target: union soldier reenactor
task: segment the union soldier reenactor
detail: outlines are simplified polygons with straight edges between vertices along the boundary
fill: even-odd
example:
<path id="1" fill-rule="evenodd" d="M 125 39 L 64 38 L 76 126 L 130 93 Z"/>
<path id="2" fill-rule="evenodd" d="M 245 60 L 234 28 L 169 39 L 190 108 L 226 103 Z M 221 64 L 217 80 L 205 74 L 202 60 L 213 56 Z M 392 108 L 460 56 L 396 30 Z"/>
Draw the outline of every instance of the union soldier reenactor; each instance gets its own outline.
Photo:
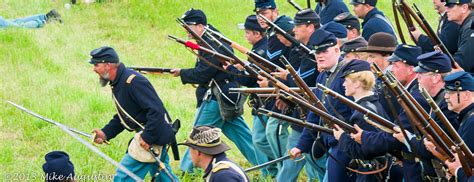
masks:
<path id="1" fill-rule="evenodd" d="M 156 160 L 148 150 L 154 149 L 152 152 L 159 157 L 161 161 L 165 164 L 167 170 L 171 172 L 171 168 L 168 163 L 168 156 L 166 150 L 166 145 L 175 141 L 174 133 L 170 123 L 170 118 L 161 100 L 150 82 L 142 75 L 132 70 L 126 68 L 124 64 L 120 62 L 118 55 L 112 47 L 105 46 L 93 50 L 90 54 L 91 56 L 89 63 L 94 65 L 94 70 L 99 76 L 101 86 L 111 85 L 112 91 L 112 96 L 117 112 L 105 127 L 101 129 L 94 129 L 94 133 L 96 134 L 95 143 L 101 144 L 105 141 L 109 141 L 125 130 L 137 132 L 129 145 L 128 151 L 122 159 L 121 164 L 135 174 L 143 179 L 149 173 L 154 175 L 158 169 L 158 165 L 155 160 Z M 123 181 L 129 181 L 133 179 L 121 170 L 117 170 L 114 180 Z M 173 181 L 164 172 L 160 172 L 159 176 L 154 176 L 160 181 Z M 173 174 L 173 178 L 178 179 Z"/>
<path id="2" fill-rule="evenodd" d="M 211 66 L 211 64 L 217 67 L 222 67 L 222 63 L 210 54 L 199 51 L 199 56 L 202 56 L 197 61 L 194 68 L 184 69 L 173 69 L 172 72 L 176 77 L 180 76 L 182 84 L 198 84 L 196 91 L 197 105 L 198 111 L 195 118 L 194 126 L 207 125 L 222 128 L 223 132 L 229 139 L 233 141 L 248 161 L 254 165 L 258 164 L 257 159 L 252 141 L 252 136 L 249 128 L 242 117 L 243 109 L 243 104 L 247 98 L 240 94 L 229 94 L 228 89 L 238 87 L 238 84 L 229 73 L 223 71 Z M 218 52 L 223 53 L 216 43 L 212 42 L 207 36 L 203 36 L 205 31 L 205 26 L 208 25 L 206 16 L 203 11 L 196 9 L 191 9 L 184 13 L 182 19 L 197 35 L 202 37 L 204 41 L 208 42 Z M 185 172 L 192 172 L 193 167 L 189 157 L 189 151 L 187 150 L 180 165 L 181 170 Z M 229 49 L 231 49 L 228 44 L 223 44 Z"/>
<path id="3" fill-rule="evenodd" d="M 189 147 L 190 154 L 193 165 L 205 170 L 204 178 L 206 182 L 248 182 L 249 180 L 244 171 L 236 164 L 227 158 L 225 152 L 230 149 L 221 139 L 221 129 L 210 126 L 195 126 L 193 129 L 189 137 L 183 142 L 178 145 L 185 145 Z"/>
<path id="4" fill-rule="evenodd" d="M 457 113 L 458 121 L 460 125 L 459 129 L 457 130 L 462 139 L 472 152 L 474 148 L 474 79 L 469 73 L 462 71 L 456 72 L 449 75 L 444 78 L 445 84 L 445 88 L 449 91 L 445 94 L 445 98 L 448 105 L 449 110 L 453 111 Z M 454 162 L 445 161 L 448 167 L 451 174 L 452 174 L 456 177 L 456 181 L 473 181 L 474 177 L 468 177 L 465 173 L 461 168 L 459 157 L 457 156 Z M 435 151 L 434 146 L 431 142 L 424 142 L 431 152 Z M 465 155 L 471 155 L 470 153 Z"/>
<path id="5" fill-rule="evenodd" d="M 290 152 L 293 156 L 298 157 L 303 153 L 312 153 L 315 158 L 320 158 L 327 152 L 322 150 L 324 148 L 329 149 L 329 153 L 334 157 L 327 158 L 326 173 L 323 181 L 353 181 L 355 176 L 349 176 L 346 167 L 349 163 L 350 159 L 344 152 L 340 151 L 337 140 L 331 135 L 323 133 L 319 133 L 306 128 L 305 127 L 296 147 L 292 148 Z M 321 30 L 325 32 L 325 33 L 319 37 L 319 41 L 314 47 L 316 54 L 315 58 L 317 62 L 318 69 L 323 70 L 318 76 L 316 83 L 319 83 L 331 89 L 340 94 L 344 94 L 344 89 L 342 85 L 345 79 L 339 76 L 343 74 L 339 71 L 343 66 L 342 57 L 340 57 L 340 50 L 337 46 L 336 37 L 331 33 Z M 328 113 L 344 121 L 348 121 L 353 112 L 351 108 L 334 98 L 328 96 L 318 89 L 319 90 L 314 90 L 315 94 L 327 109 Z M 323 125 L 320 117 L 312 112 L 310 112 L 307 117 L 307 121 L 313 123 L 320 125 Z M 349 99 L 354 100 L 351 96 Z M 312 146 L 314 142 L 315 147 Z"/>
<path id="6" fill-rule="evenodd" d="M 257 109 L 265 106 L 265 100 L 261 99 L 255 94 L 250 94 L 250 101 L 252 108 L 253 121 L 252 134 L 253 143 L 256 149 L 256 153 L 259 164 L 266 162 L 275 158 L 267 138 L 265 134 L 266 129 L 265 126 L 267 122 L 268 117 L 264 115 L 260 115 L 257 113 Z M 245 37 L 249 43 L 253 46 L 252 51 L 261 56 L 266 58 L 266 53 L 268 44 L 268 40 L 265 34 L 265 30 L 259 24 L 256 15 L 249 15 L 246 19 L 244 25 L 245 33 Z M 242 85 L 250 88 L 254 87 L 258 87 L 257 79 L 253 77 L 235 77 L 234 79 Z M 236 64 L 228 66 L 224 65 L 225 69 L 235 73 L 245 74 L 245 69 L 241 66 L 243 65 Z M 272 176 L 276 176 L 277 170 L 275 165 L 270 165 L 269 167 L 262 169 L 263 175 L 264 177 L 268 175 Z"/>
<path id="7" fill-rule="evenodd" d="M 473 3 L 472 0 L 446 0 L 447 12 L 448 20 L 460 25 L 459 35 L 456 53 L 453 54 L 454 59 L 459 65 L 463 69 L 470 74 L 474 74 L 474 28 L 473 24 L 474 14 L 472 11 L 473 7 Z"/>
<path id="8" fill-rule="evenodd" d="M 360 140 L 354 140 L 361 138 L 355 134 L 350 134 L 337 127 L 334 131 L 334 135 L 339 143 L 341 151 L 345 152 L 352 159 L 349 166 L 356 169 L 356 170 L 365 172 L 379 170 L 386 164 L 391 166 L 380 172 L 373 174 L 356 174 L 357 178 L 356 181 L 382 181 L 388 179 L 392 181 L 402 181 L 401 170 L 399 166 L 392 166 L 392 160 L 390 156 L 386 156 L 385 153 L 365 153 L 362 149 Z M 378 97 L 373 91 L 375 84 L 375 75 L 372 73 L 369 62 L 362 60 L 350 60 L 340 71 L 344 74 L 340 76 L 345 78 L 343 85 L 345 89 L 345 95 L 354 97 L 356 103 L 383 118 L 388 118 L 388 116 L 384 109 L 381 105 Z M 364 114 L 355 110 L 348 123 L 355 125 L 356 130 L 375 131 L 379 131 L 379 130 L 367 122 Z"/>
<path id="9" fill-rule="evenodd" d="M 349 10 L 345 3 L 341 0 L 316 0 L 317 4 L 315 10 L 316 13 L 320 16 L 321 20 L 321 24 L 324 25 L 328 23 L 333 20 L 336 16 L 342 13 L 349 12 Z"/>
<path id="10" fill-rule="evenodd" d="M 396 37 L 394 29 L 387 17 L 378 9 L 376 8 L 377 0 L 351 0 L 351 4 L 354 6 L 353 10 L 356 16 L 364 20 L 362 23 L 362 35 L 367 41 L 374 34 L 378 32 L 383 32 L 388 33 L 395 37 Z"/>

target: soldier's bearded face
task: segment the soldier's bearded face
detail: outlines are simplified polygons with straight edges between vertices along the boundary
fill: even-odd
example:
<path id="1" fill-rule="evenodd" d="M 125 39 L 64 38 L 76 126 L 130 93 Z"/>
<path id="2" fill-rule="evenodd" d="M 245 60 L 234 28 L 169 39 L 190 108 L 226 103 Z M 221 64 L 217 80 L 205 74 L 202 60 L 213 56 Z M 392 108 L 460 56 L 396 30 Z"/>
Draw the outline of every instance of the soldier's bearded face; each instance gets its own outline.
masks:
<path id="1" fill-rule="evenodd" d="M 110 67 L 108 63 L 97 63 L 95 64 L 94 65 L 94 72 L 96 72 L 99 76 L 99 84 L 103 87 L 105 87 L 110 81 L 110 74 L 109 76 Z"/>

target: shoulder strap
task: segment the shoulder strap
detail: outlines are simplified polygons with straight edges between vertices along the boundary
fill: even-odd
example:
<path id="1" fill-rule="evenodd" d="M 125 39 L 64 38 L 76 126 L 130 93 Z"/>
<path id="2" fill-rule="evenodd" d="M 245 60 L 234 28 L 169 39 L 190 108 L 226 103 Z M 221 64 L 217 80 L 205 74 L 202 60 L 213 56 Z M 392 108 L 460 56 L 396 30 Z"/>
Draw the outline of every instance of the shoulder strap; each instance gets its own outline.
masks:
<path id="1" fill-rule="evenodd" d="M 213 168 L 211 172 L 206 180 L 207 181 L 211 179 L 212 174 L 217 172 L 220 170 L 224 169 L 228 169 L 230 168 L 234 170 L 243 177 L 244 181 L 244 182 L 248 182 L 248 180 L 247 176 L 246 176 L 244 171 L 238 166 L 232 162 L 228 161 L 220 161 L 214 164 L 215 160 L 214 158 L 213 163 Z"/>
<path id="2" fill-rule="evenodd" d="M 134 130 L 129 126 L 128 126 L 122 116 L 122 114 L 123 114 L 128 117 L 132 121 L 136 124 L 143 130 L 144 128 L 144 126 L 137 121 L 129 114 L 125 111 L 116 98 L 114 93 L 112 91 L 112 97 L 114 101 L 116 107 L 117 113 L 120 119 L 122 125 L 128 130 Z"/>
<path id="3" fill-rule="evenodd" d="M 377 18 L 382 20 L 389 25 L 392 31 L 392 32 L 396 32 L 395 31 L 392 24 L 391 23 L 386 17 L 381 14 L 377 14 L 376 13 L 375 18 Z"/>

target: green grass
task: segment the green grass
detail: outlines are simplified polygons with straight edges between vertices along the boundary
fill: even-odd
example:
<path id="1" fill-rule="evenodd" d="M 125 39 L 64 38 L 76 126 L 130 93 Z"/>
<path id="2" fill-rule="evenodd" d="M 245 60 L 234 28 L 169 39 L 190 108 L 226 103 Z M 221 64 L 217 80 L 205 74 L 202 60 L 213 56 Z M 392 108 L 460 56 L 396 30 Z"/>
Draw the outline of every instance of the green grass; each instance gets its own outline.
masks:
<path id="1" fill-rule="evenodd" d="M 114 110 L 109 88 L 101 88 L 98 84 L 97 76 L 87 62 L 91 50 L 103 45 L 114 46 L 122 60 L 126 65 L 188 68 L 193 66 L 195 57 L 180 45 L 167 39 L 166 35 L 170 34 L 185 38 L 185 32 L 174 20 L 191 7 L 203 9 L 208 16 L 208 21 L 218 28 L 228 37 L 249 48 L 243 37 L 243 31 L 237 29 L 237 24 L 242 23 L 247 15 L 253 13 L 253 1 L 211 0 L 192 1 L 188 0 L 128 0 L 86 5 L 77 5 L 67 11 L 64 7 L 65 0 L 2 0 L 0 4 L 1 17 L 10 18 L 20 17 L 46 12 L 55 7 L 63 16 L 64 24 L 47 24 L 43 29 L 8 29 L 0 30 L 0 96 L 0 170 L 0 181 L 4 181 L 6 175 L 23 175 L 32 179 L 41 175 L 45 154 L 53 150 L 63 150 L 70 154 L 78 175 L 102 174 L 111 175 L 115 173 L 115 167 L 98 156 L 54 126 L 21 112 L 3 101 L 8 100 L 18 103 L 42 115 L 80 130 L 87 131 L 104 126 L 114 114 Z M 189 85 L 182 85 L 179 79 L 166 75 L 147 76 L 155 87 L 172 117 L 181 119 L 183 125 L 177 139 L 182 142 L 191 130 L 195 107 L 194 89 Z M 101 150 L 119 162 L 124 152 L 128 141 L 134 134 L 123 131 L 109 146 L 97 146 Z M 437 20 L 430 1 L 415 0 L 432 23 L 435 26 Z M 231 145 L 232 149 L 228 155 L 245 168 L 251 166 L 238 151 L 235 146 Z M 281 13 L 293 16 L 297 12 L 284 0 L 277 0 Z M 390 2 L 385 0 L 378 5 L 392 18 Z M 179 161 L 172 161 L 173 170 L 178 173 Z M 251 126 L 251 119 L 248 107 L 245 116 L 246 120 Z M 258 178 L 259 173 L 251 173 L 253 179 Z M 191 176 L 186 176 L 183 181 L 192 181 Z M 306 1 L 295 1 L 304 7 Z M 182 153 L 186 148 L 179 147 Z"/>

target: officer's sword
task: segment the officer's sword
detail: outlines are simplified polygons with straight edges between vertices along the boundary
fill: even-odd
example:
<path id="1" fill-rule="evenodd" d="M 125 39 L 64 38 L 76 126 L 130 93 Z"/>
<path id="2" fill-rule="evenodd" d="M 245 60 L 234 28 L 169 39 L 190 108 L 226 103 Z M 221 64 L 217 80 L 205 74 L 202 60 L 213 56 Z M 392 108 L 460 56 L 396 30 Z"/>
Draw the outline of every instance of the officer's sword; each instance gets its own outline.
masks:
<path id="1" fill-rule="evenodd" d="M 25 112 L 31 115 L 47 122 L 54 125 L 61 125 L 68 129 L 69 130 L 77 134 L 84 136 L 93 140 L 95 139 L 95 132 L 94 134 L 90 134 L 76 129 L 65 125 L 44 117 L 25 108 L 17 104 L 10 101 L 8 101 L 6 102 Z M 109 144 L 111 143 L 108 141 L 104 141 L 104 143 Z"/>
<path id="2" fill-rule="evenodd" d="M 21 106 L 10 101 L 6 101 L 10 104 L 27 113 L 31 115 L 51 123 L 57 126 L 65 132 L 80 142 L 85 145 L 91 150 L 96 153 L 107 161 L 109 162 L 128 175 L 136 181 L 138 181 L 142 182 L 144 180 L 139 177 L 130 171 L 128 169 L 105 154 L 88 142 L 84 140 L 77 135 L 75 131 L 71 130 L 72 129 L 60 123 L 54 121 L 48 118 L 46 118 L 27 109 Z M 83 135 L 82 133 L 78 133 L 78 134 Z M 83 133 L 87 135 L 89 134 L 85 133 Z"/>
<path id="3" fill-rule="evenodd" d="M 249 172 L 263 168 L 269 166 L 269 165 L 277 163 L 288 159 L 292 157 L 290 155 L 286 155 L 286 156 L 281 157 L 273 160 L 271 161 L 266 162 L 262 164 L 251 167 L 244 170 L 244 172 L 248 173 Z"/>

